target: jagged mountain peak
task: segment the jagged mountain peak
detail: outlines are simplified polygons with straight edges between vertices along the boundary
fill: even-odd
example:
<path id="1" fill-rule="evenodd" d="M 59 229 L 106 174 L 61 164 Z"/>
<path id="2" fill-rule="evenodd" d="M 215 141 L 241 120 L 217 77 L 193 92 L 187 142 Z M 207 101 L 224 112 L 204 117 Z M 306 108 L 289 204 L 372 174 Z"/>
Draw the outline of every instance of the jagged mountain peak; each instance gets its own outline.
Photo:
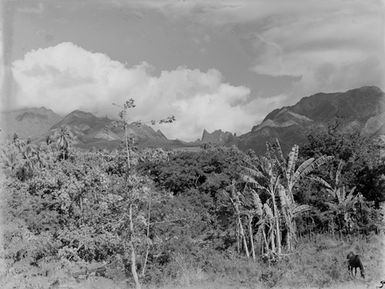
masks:
<path id="1" fill-rule="evenodd" d="M 216 130 L 211 133 L 210 133 L 205 129 L 204 128 L 202 135 L 201 142 L 204 143 L 222 144 L 223 145 L 229 144 L 234 142 L 235 138 L 234 134 L 230 132 L 226 131 L 222 131 L 221 129 Z"/>

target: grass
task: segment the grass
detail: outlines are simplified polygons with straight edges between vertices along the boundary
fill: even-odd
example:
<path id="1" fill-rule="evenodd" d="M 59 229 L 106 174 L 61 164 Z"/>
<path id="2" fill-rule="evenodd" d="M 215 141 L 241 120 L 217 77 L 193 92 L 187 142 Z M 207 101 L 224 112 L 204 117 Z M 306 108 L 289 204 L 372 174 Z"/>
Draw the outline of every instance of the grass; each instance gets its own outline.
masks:
<path id="1" fill-rule="evenodd" d="M 151 288 L 174 289 L 184 288 L 188 289 L 245 288 L 339 288 L 375 288 L 380 285 L 380 280 L 385 280 L 384 262 L 385 244 L 384 236 L 375 235 L 363 238 L 359 237 L 341 240 L 337 240 L 329 236 L 319 235 L 310 240 L 302 239 L 293 253 L 285 257 L 275 265 L 269 266 L 261 262 L 252 262 L 248 260 L 239 258 L 231 259 L 222 259 L 213 257 L 213 266 L 215 270 L 210 270 L 204 278 L 194 280 L 193 270 L 188 283 L 182 281 L 187 278 L 176 280 L 171 284 L 160 287 L 148 287 Z M 364 281 L 358 274 L 355 279 L 348 275 L 346 257 L 350 250 L 362 256 L 366 272 L 366 277 Z"/>
<path id="2" fill-rule="evenodd" d="M 276 288 L 331 288 L 342 289 L 375 288 L 380 285 L 380 280 L 385 280 L 384 254 L 385 244 L 383 235 L 373 235 L 365 238 L 359 237 L 341 240 L 337 240 L 329 236 L 319 235 L 310 240 L 302 239 L 293 253 L 282 258 L 279 262 L 270 266 L 261 261 L 253 262 L 245 258 L 227 257 L 217 254 L 210 254 L 209 259 L 209 264 L 204 268 L 185 261 L 183 256 L 178 256 L 171 265 L 172 277 L 165 275 L 159 285 L 144 285 L 143 289 L 217 289 Z M 61 270 L 59 264 L 46 264 L 46 266 L 56 269 L 46 276 L 39 274 L 40 269 L 14 266 L 8 268 L 8 274 L 2 279 L 1 288 L 35 288 L 44 289 L 48 288 L 89 289 L 120 289 L 134 287 L 124 281 L 113 281 L 104 277 L 91 276 L 86 280 L 76 280 Z M 354 278 L 348 276 L 346 258 L 349 250 L 361 255 L 367 275 L 365 280 L 358 276 Z"/>

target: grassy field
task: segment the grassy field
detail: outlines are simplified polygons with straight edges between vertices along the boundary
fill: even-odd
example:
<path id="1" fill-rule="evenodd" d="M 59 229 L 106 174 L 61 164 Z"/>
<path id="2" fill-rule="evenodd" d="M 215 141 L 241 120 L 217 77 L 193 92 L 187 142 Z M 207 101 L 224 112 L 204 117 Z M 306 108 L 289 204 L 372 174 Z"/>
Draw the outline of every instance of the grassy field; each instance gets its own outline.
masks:
<path id="1" fill-rule="evenodd" d="M 340 289 L 357 288 L 378 288 L 381 280 L 385 280 L 384 263 L 385 244 L 383 235 L 375 235 L 363 238 L 359 237 L 341 240 L 322 235 L 317 235 L 311 240 L 301 240 L 294 253 L 282 258 L 282 260 L 271 266 L 261 262 L 252 262 L 243 258 L 231 259 L 219 259 L 213 261 L 214 270 L 205 273 L 201 268 L 194 268 L 187 266 L 180 266 L 176 275 L 177 279 L 163 280 L 162 285 L 144 285 L 143 288 L 152 289 L 158 288 L 163 289 L 210 289 L 283 288 L 335 288 Z M 109 288 L 113 289 L 134 288 L 124 281 L 120 282 L 101 277 L 91 276 L 86 280 L 77 280 L 58 270 L 47 277 L 36 274 L 28 274 L 29 278 L 20 278 L 22 275 L 14 275 L 18 268 L 10 268 L 8 276 L 2 280 L 1 288 L 33 288 L 100 289 Z M 346 256 L 350 250 L 362 256 L 366 272 L 365 280 L 358 276 L 354 278 L 349 276 L 347 270 Z"/>

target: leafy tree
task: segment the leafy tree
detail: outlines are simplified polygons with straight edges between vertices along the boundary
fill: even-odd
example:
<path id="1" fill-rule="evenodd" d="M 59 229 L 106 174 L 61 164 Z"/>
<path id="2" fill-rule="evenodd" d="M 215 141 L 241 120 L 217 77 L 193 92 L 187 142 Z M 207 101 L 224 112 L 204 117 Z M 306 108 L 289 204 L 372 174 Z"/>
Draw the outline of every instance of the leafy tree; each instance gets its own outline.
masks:
<path id="1" fill-rule="evenodd" d="M 368 201 L 374 201 L 375 207 L 376 209 L 380 209 L 380 203 L 385 201 L 385 160 L 380 160 L 378 164 L 371 167 L 367 165 L 362 168 L 359 172 L 357 176 L 356 181 L 357 190 L 362 193 Z"/>
<path id="2" fill-rule="evenodd" d="M 336 126 L 329 126 L 328 130 L 322 130 L 314 131 L 308 135 L 308 142 L 301 151 L 301 157 L 304 158 L 326 154 L 334 156 L 334 160 L 332 166 L 320 170 L 319 175 L 323 179 L 333 188 L 342 190 L 342 186 L 349 188 L 357 188 L 351 193 L 355 196 L 359 193 L 365 198 L 361 203 L 361 208 L 371 206 L 365 201 L 374 202 L 374 209 L 379 209 L 381 201 L 385 201 L 383 175 L 384 177 L 384 159 L 380 152 L 384 150 L 384 143 L 377 138 L 362 135 L 357 129 L 349 132 L 343 132 Z M 324 201 L 329 199 L 323 188 L 308 182 L 308 184 L 303 184 L 304 189 L 300 196 L 303 201 L 308 200 L 322 212 L 327 212 L 330 206 Z M 373 222 L 376 217 L 370 215 L 369 211 L 373 211 L 373 209 L 365 211 L 362 209 L 360 214 L 364 214 L 360 219 L 368 219 L 365 222 L 355 221 L 356 224 L 361 223 L 360 228 Z M 330 219 L 321 216 L 327 216 L 324 214 L 316 214 L 322 228 L 326 224 L 330 225 Z M 335 182 L 338 175 L 338 184 Z M 343 167 L 339 166 L 343 163 Z"/>
<path id="3" fill-rule="evenodd" d="M 317 157 L 324 155 L 334 156 L 333 166 L 337 169 L 340 160 L 344 161 L 345 165 L 343 177 L 343 182 L 357 185 L 357 177 L 363 168 L 368 167 L 370 168 L 378 166 L 378 161 L 382 159 L 380 155 L 382 144 L 375 140 L 377 139 L 361 135 L 360 131 L 354 130 L 351 132 L 342 132 L 338 129 L 338 125 L 332 128 L 330 124 L 328 129 L 313 131 L 308 135 L 308 141 L 301 150 L 300 157 L 304 158 Z"/>
<path id="4" fill-rule="evenodd" d="M 183 200 L 183 204 L 189 203 L 188 213 L 196 216 L 191 219 L 191 225 L 190 229 L 194 238 L 207 240 L 213 248 L 220 250 L 225 250 L 235 244 L 237 239 L 233 229 L 234 216 L 234 212 L 227 196 L 222 193 L 228 187 L 232 184 L 232 180 L 238 180 L 241 169 L 241 165 L 245 164 L 246 156 L 236 148 L 227 148 L 217 147 L 195 152 L 175 152 L 169 155 L 167 161 L 162 161 L 154 163 L 146 162 L 139 164 L 139 170 L 149 175 L 159 187 L 167 191 L 171 191 L 177 199 Z"/>
<path id="5" fill-rule="evenodd" d="M 36 170 L 41 167 L 40 149 L 36 145 L 32 144 L 30 140 L 26 140 L 20 139 L 16 134 L 11 141 L 6 143 L 3 148 L 1 156 L 3 167 L 6 173 L 8 173 L 13 176 L 15 176 L 20 180 L 24 181 L 31 178 Z"/>

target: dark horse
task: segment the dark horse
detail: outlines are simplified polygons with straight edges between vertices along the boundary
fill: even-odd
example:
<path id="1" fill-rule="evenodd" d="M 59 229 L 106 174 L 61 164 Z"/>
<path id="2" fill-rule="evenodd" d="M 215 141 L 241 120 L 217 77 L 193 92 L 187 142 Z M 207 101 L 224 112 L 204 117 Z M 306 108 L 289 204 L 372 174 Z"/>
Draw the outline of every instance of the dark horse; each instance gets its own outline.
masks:
<path id="1" fill-rule="evenodd" d="M 360 272 L 362 277 L 365 278 L 365 275 L 364 268 L 359 255 L 356 255 L 352 252 L 351 252 L 347 255 L 348 263 L 348 270 L 351 275 L 353 275 L 353 268 L 355 271 L 354 277 L 357 273 L 357 268 L 360 268 Z"/>

